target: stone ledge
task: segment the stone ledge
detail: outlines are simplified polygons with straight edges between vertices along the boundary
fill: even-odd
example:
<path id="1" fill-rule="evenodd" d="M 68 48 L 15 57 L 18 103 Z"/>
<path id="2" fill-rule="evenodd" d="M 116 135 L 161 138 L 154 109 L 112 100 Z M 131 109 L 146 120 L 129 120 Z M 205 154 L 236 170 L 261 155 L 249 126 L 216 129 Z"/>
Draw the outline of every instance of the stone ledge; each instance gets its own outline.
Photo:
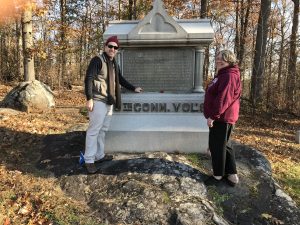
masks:
<path id="1" fill-rule="evenodd" d="M 203 114 L 197 113 L 136 113 L 114 113 L 111 122 L 110 126 L 109 131 L 157 131 L 180 132 L 208 132 L 208 128 Z"/>
<path id="2" fill-rule="evenodd" d="M 129 152 L 127 153 L 140 152 L 161 151 L 170 153 L 173 152 L 189 153 L 194 152 L 201 153 L 205 153 L 208 143 L 208 133 L 202 132 L 186 132 L 154 131 L 150 132 L 148 131 L 140 132 L 142 131 L 132 132 L 128 131 L 124 132 L 116 131 L 109 131 L 106 136 L 106 152 Z"/>
<path id="3" fill-rule="evenodd" d="M 208 128 L 206 125 L 205 120 L 202 114 L 182 113 L 158 113 L 154 114 L 140 113 L 115 113 L 112 118 L 111 124 L 108 132 L 106 136 L 106 152 L 142 152 L 153 151 L 176 152 L 199 152 L 203 153 L 207 150 L 208 136 Z"/>

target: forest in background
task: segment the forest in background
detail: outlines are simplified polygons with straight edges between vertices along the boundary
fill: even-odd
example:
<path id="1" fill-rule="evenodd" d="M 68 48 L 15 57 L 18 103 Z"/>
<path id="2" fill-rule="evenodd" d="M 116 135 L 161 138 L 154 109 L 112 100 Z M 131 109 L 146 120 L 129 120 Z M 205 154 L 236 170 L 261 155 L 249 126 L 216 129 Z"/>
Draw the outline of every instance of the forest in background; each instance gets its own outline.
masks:
<path id="1" fill-rule="evenodd" d="M 36 79 L 47 84 L 53 89 L 67 88 L 73 84 L 82 84 L 87 66 L 91 57 L 99 53 L 103 46 L 103 34 L 111 20 L 141 20 L 151 9 L 153 0 L 9 0 L 1 0 L 0 21 L 0 80 L 4 83 L 18 82 L 30 79 Z M 163 0 L 164 4 L 169 14 L 175 19 L 194 19 L 207 18 L 211 20 L 215 33 L 214 43 L 207 47 L 205 65 L 204 81 L 210 80 L 214 73 L 214 56 L 218 50 L 226 48 L 233 50 L 237 55 L 242 73 L 243 89 L 243 99 L 254 109 L 259 109 L 272 115 L 278 113 L 287 113 L 299 115 L 300 109 L 300 96 L 299 27 L 299 0 L 176 0 Z M 32 62 L 34 72 L 33 78 L 27 75 L 29 58 Z M 25 34 L 32 34 L 31 41 Z"/>

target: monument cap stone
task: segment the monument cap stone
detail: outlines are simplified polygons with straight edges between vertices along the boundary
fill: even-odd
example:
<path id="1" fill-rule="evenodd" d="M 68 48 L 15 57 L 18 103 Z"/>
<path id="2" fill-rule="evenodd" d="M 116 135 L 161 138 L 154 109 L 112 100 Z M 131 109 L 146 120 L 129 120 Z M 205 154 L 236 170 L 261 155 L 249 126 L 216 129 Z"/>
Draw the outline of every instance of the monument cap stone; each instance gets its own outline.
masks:
<path id="1" fill-rule="evenodd" d="M 117 35 L 121 45 L 124 47 L 145 46 L 193 46 L 206 45 L 212 42 L 214 37 L 214 32 L 209 19 L 182 19 L 176 20 L 169 15 L 167 13 L 161 0 L 155 0 L 153 4 L 153 9 L 140 21 L 114 21 L 110 22 L 108 27 L 104 34 L 104 40 L 113 35 Z"/>

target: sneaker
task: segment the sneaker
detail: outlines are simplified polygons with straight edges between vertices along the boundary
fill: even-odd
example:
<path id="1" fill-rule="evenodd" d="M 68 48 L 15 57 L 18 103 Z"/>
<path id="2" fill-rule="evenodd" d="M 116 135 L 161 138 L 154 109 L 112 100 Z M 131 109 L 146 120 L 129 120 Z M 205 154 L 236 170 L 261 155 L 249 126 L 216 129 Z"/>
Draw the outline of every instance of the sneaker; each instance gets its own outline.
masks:
<path id="1" fill-rule="evenodd" d="M 237 175 L 238 174 L 231 174 L 226 177 L 227 178 L 226 180 L 229 185 L 233 187 L 239 183 L 239 179 Z"/>
<path id="2" fill-rule="evenodd" d="M 207 148 L 206 152 L 206 156 L 211 157 L 211 152 L 209 148 Z"/>
<path id="3" fill-rule="evenodd" d="M 86 167 L 88 173 L 92 174 L 96 173 L 98 169 L 96 167 L 94 163 L 85 163 L 85 167 Z"/>
<path id="4" fill-rule="evenodd" d="M 113 160 L 113 155 L 105 155 L 104 157 L 100 159 L 95 161 L 95 163 L 101 163 L 105 161 L 109 161 Z"/>

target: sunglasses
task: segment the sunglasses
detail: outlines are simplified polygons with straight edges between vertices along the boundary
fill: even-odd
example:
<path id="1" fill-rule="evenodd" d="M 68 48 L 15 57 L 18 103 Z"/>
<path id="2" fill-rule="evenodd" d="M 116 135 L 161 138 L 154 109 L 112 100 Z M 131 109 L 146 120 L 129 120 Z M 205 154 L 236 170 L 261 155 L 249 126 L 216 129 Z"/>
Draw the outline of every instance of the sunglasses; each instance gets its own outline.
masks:
<path id="1" fill-rule="evenodd" d="M 118 50 L 119 47 L 117 46 L 111 45 L 107 45 L 107 47 L 111 49 L 114 48 L 116 50 Z"/>

